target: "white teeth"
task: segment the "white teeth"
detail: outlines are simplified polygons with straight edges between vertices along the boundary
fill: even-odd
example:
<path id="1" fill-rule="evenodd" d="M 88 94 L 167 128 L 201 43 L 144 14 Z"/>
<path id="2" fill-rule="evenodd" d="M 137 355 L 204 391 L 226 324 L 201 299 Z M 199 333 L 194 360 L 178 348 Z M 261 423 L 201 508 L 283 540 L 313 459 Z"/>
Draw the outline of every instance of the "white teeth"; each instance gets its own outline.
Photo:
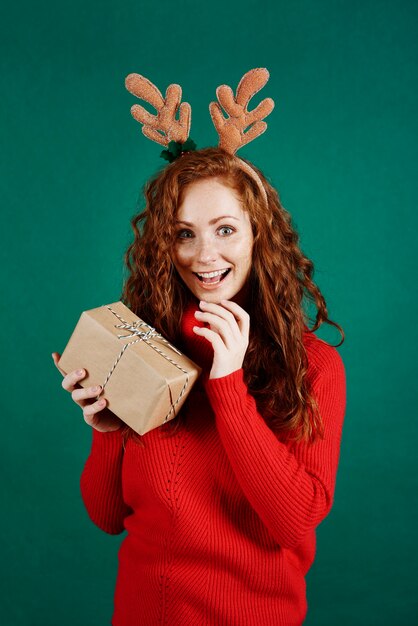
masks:
<path id="1" fill-rule="evenodd" d="M 229 268 L 222 270 L 213 272 L 205 273 L 197 273 L 198 275 L 204 278 L 210 278 L 224 274 Z"/>

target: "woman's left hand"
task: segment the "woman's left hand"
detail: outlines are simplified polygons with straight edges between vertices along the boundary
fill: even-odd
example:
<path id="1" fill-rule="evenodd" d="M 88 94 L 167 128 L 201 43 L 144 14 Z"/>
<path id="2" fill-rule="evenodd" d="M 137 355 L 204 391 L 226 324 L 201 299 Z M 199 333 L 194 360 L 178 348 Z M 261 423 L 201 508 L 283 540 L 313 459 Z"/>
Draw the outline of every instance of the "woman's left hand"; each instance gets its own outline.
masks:
<path id="1" fill-rule="evenodd" d="M 200 302 L 201 311 L 196 311 L 195 315 L 198 320 L 209 324 L 210 328 L 193 327 L 195 333 L 204 337 L 211 342 L 214 350 L 214 356 L 209 379 L 225 376 L 241 368 L 249 341 L 250 318 L 247 312 L 234 302 L 227 300 L 222 300 L 219 304 Z"/>

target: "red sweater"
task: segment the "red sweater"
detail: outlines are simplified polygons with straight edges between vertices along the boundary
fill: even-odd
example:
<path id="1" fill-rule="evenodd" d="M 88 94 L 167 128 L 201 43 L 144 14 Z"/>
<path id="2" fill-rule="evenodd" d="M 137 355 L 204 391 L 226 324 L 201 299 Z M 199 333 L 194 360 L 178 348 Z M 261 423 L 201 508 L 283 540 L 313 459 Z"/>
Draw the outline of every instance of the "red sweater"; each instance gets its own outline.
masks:
<path id="1" fill-rule="evenodd" d="M 114 599 L 113 626 L 301 626 L 307 613 L 305 576 L 314 561 L 316 545 L 315 529 L 329 513 L 333 502 L 346 400 L 344 364 L 337 351 L 311 333 L 305 332 L 310 377 L 325 427 L 325 438 L 312 445 L 301 443 L 286 444 L 284 437 L 273 433 L 257 410 L 255 401 L 244 382 L 242 369 L 217 379 L 208 379 L 213 355 L 212 346 L 206 339 L 193 334 L 192 325 L 203 325 L 193 317 L 198 304 L 192 303 L 183 316 L 183 351 L 204 369 L 182 409 L 185 422 L 175 436 L 162 436 L 159 428 L 143 435 L 144 448 L 129 439 L 124 452 L 120 430 L 105 434 L 92 429 L 92 447 L 81 476 L 81 494 L 91 520 L 104 531 L 111 534 L 127 533 L 119 548 L 119 566 Z"/>

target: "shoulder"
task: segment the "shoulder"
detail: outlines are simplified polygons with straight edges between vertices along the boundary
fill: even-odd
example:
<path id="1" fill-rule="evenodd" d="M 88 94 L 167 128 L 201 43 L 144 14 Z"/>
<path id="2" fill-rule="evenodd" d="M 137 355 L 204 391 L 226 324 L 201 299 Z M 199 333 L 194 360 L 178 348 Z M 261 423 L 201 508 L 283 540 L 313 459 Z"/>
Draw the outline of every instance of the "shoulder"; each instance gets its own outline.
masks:
<path id="1" fill-rule="evenodd" d="M 314 385 L 322 381 L 333 381 L 341 384 L 345 387 L 345 367 L 342 358 L 337 349 L 319 338 L 313 332 L 305 331 L 303 339 L 308 361 L 308 377 Z"/>

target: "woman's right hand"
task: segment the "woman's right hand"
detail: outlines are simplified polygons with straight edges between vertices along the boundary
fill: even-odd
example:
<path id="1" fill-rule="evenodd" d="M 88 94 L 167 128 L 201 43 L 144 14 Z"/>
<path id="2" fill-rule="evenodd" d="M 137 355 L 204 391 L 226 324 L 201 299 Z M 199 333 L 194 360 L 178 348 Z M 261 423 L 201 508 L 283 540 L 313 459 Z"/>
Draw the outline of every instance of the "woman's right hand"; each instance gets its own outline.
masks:
<path id="1" fill-rule="evenodd" d="M 117 430 L 124 424 L 116 415 L 106 408 L 107 404 L 106 400 L 102 398 L 94 402 L 89 401 L 93 398 L 96 398 L 102 391 L 102 386 L 83 388 L 77 383 L 86 376 L 86 371 L 83 369 L 73 371 L 64 376 L 62 382 L 62 386 L 66 391 L 70 392 L 74 402 L 82 408 L 85 422 L 93 428 L 100 432 L 109 432 Z M 51 354 L 55 365 L 59 370 L 58 363 L 60 356 L 56 351 Z"/>

